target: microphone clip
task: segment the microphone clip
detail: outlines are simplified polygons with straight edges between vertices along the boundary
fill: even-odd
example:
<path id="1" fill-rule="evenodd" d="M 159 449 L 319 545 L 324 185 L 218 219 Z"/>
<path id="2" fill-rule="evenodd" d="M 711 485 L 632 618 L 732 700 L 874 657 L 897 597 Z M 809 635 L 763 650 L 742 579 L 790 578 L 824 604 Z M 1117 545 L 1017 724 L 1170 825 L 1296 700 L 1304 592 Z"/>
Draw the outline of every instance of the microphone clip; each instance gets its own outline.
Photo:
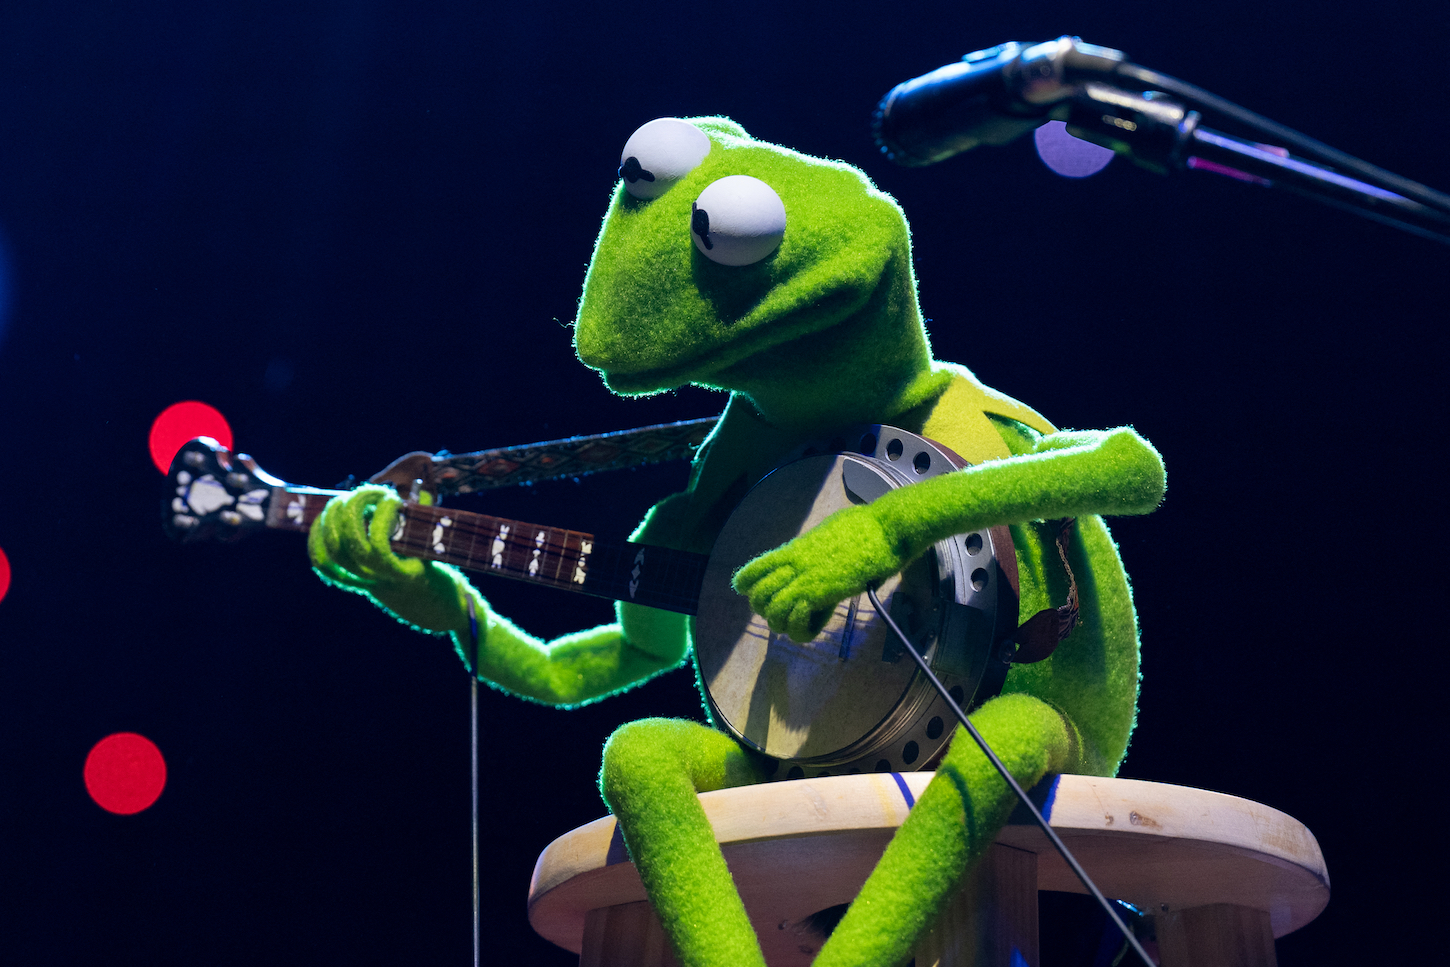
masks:
<path id="1" fill-rule="evenodd" d="M 1010 42 L 966 55 L 962 60 L 900 84 L 883 98 L 873 116 L 873 133 L 883 152 L 893 161 L 908 166 L 925 166 L 980 145 L 1004 145 L 1050 119 L 1066 119 L 1065 103 L 1086 80 L 1110 76 L 1125 59 L 1123 52 L 1090 44 L 1065 35 L 1053 41 L 1031 45 Z"/>

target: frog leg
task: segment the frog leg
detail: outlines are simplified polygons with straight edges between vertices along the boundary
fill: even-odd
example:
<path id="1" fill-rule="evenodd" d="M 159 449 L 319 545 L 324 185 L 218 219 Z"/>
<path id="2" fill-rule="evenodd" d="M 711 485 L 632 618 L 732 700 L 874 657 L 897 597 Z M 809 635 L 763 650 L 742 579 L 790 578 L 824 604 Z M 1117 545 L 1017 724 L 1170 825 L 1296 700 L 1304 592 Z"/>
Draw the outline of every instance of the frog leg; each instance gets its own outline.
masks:
<path id="1" fill-rule="evenodd" d="M 765 779 L 756 764 L 733 739 L 700 723 L 669 719 L 646 719 L 627 724 L 616 730 L 605 745 L 600 781 L 602 795 L 616 818 L 630 854 L 682 967 L 751 965 L 765 967 L 761 949 L 697 794 L 706 791 L 755 783 Z"/>
<path id="2" fill-rule="evenodd" d="M 814 967 L 890 967 L 908 962 L 920 935 L 930 927 L 969 869 L 985 854 L 1014 807 L 1015 796 L 976 744 L 959 726 L 946 757 L 853 903 L 820 952 Z M 993 699 L 971 716 L 974 725 L 1024 789 L 1032 786 L 1050 772 L 1068 771 L 1076 764 L 1078 744 L 1076 730 L 1058 710 L 1028 695 L 1012 694 Z"/>

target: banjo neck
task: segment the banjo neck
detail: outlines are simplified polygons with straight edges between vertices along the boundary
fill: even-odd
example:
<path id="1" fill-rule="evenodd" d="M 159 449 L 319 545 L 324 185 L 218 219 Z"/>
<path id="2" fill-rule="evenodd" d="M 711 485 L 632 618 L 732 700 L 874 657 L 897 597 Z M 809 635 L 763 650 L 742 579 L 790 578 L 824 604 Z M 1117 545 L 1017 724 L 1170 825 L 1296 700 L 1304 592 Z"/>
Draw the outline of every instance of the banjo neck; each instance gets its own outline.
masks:
<path id="1" fill-rule="evenodd" d="M 628 542 L 601 541 L 592 534 L 415 502 L 401 504 L 389 544 L 400 555 L 438 561 L 472 571 L 698 616 L 694 637 L 696 668 L 712 714 L 739 740 L 778 760 L 793 762 L 788 776 L 811 770 L 890 770 L 933 762 L 949 740 L 944 706 L 894 645 L 879 614 L 852 598 L 835 606 L 815 639 L 801 644 L 773 631 L 730 586 L 737 566 L 786 542 L 838 510 L 873 499 L 892 489 L 958 469 L 964 462 L 943 447 L 903 430 L 874 424 L 850 431 L 855 447 L 803 448 L 757 484 L 727 518 L 709 556 Z M 1017 624 L 1017 598 L 998 556 L 1015 563 L 1010 536 L 985 529 L 947 538 L 881 586 L 880 595 L 961 704 L 996 694 L 1008 669 L 999 644 Z M 234 539 L 263 528 L 307 533 L 330 500 L 346 492 L 291 485 L 262 471 L 251 458 L 202 437 L 187 443 L 173 461 L 163 504 L 163 527 L 176 540 Z"/>
<path id="2" fill-rule="evenodd" d="M 695 614 L 708 556 L 633 542 L 600 540 L 592 534 L 444 507 L 407 503 L 402 506 L 389 544 L 398 555 L 434 560 L 467 570 L 687 614 Z M 265 517 L 267 528 L 307 532 L 329 499 L 345 491 L 285 485 L 272 486 Z"/>

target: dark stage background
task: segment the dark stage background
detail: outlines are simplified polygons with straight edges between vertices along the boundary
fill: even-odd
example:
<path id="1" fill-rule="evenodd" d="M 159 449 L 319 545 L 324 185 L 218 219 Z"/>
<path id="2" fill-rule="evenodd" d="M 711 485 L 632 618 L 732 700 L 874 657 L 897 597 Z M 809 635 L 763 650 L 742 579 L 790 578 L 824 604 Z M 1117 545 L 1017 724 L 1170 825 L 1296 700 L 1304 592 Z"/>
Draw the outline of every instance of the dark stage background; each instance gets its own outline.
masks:
<path id="1" fill-rule="evenodd" d="M 1408 911 L 1412 872 L 1444 855 L 1418 804 L 1440 753 L 1444 553 L 1436 454 L 1445 416 L 1445 248 L 1297 198 L 1198 173 L 1163 180 L 1119 160 L 1084 182 L 1057 178 L 1036 159 L 1030 138 L 921 170 L 895 169 L 876 154 L 867 132 L 871 106 L 893 84 L 1000 41 L 1077 33 L 1409 177 L 1450 188 L 1439 60 L 1450 41 L 1445 4 L 1427 1 L 1333 8 L 1320 3 L 1085 4 L 513 5 L 306 0 L 218 4 L 9 0 L 0 9 L 0 226 L 7 309 L 0 322 L 0 541 L 14 573 L 0 618 L 0 961 L 22 965 L 469 962 L 468 681 L 448 646 L 410 632 L 310 574 L 300 539 L 269 534 L 235 546 L 179 547 L 163 539 L 156 512 L 161 482 L 145 451 L 150 421 L 175 400 L 204 399 L 229 417 L 238 445 L 285 479 L 328 487 L 415 448 L 466 450 L 718 413 L 723 398 L 694 389 L 643 400 L 616 399 L 571 356 L 569 324 L 624 139 L 654 116 L 729 113 L 758 137 L 863 166 L 912 218 L 921 291 L 937 351 L 1068 427 L 1136 426 L 1166 457 L 1170 493 L 1156 514 L 1112 524 L 1137 591 L 1145 652 L 1140 726 L 1122 774 L 1231 792 L 1286 810 L 1317 833 L 1334 882 L 1333 901 L 1318 921 L 1278 945 L 1283 965 L 1379 961 L 1432 924 Z M 486 958 L 493 962 L 570 963 L 528 930 L 523 906 L 533 859 L 552 838 L 603 812 L 593 785 L 601 742 L 617 724 L 646 715 L 699 715 L 691 674 L 679 671 L 598 706 L 564 713 L 489 693 L 483 699 Z M 685 477 L 677 465 L 495 494 L 469 507 L 617 535 Z M 167 756 L 170 782 L 154 807 L 130 818 L 102 812 L 86 795 L 81 766 L 93 743 L 115 731 L 143 732 Z M 607 605 L 497 583 L 485 587 L 496 607 L 544 636 L 607 620 Z"/>

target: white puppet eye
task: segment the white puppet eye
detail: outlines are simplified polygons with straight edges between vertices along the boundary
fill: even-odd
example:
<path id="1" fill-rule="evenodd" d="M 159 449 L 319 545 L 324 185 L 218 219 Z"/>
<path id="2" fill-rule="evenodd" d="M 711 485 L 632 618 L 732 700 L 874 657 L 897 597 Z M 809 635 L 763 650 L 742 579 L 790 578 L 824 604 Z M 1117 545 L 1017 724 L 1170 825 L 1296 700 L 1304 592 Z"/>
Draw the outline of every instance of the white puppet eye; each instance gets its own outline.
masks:
<path id="1" fill-rule="evenodd" d="M 623 150 L 618 175 L 624 180 L 627 191 L 636 198 L 651 199 L 659 196 L 697 165 L 710 152 L 711 142 L 703 131 L 687 122 L 674 118 L 659 118 L 643 125 L 630 136 Z"/>
<path id="2" fill-rule="evenodd" d="M 778 247 L 783 237 L 786 224 L 785 207 L 776 192 L 763 181 L 747 175 L 730 175 L 714 181 L 702 191 L 692 206 L 691 233 L 695 246 L 708 258 L 723 265 L 740 266 L 752 264 L 766 257 Z"/>

